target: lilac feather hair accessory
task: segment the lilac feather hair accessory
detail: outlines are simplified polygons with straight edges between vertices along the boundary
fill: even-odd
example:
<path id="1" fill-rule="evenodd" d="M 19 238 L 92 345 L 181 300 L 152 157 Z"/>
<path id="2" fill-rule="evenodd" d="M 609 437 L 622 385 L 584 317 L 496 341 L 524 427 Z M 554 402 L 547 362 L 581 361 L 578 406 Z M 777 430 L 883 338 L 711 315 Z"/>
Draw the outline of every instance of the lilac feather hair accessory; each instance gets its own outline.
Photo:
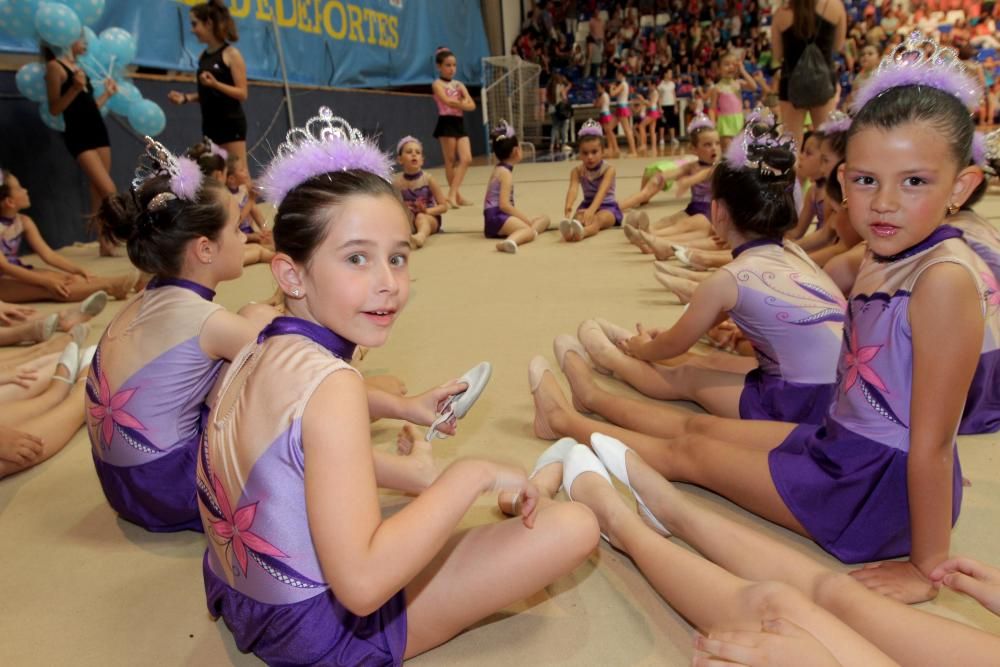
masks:
<path id="1" fill-rule="evenodd" d="M 279 146 L 261 181 L 261 189 L 267 200 L 278 206 L 291 190 L 314 177 L 331 172 L 355 170 L 366 171 L 389 182 L 392 170 L 390 160 L 370 138 L 365 138 L 360 131 L 350 126 L 343 118 L 335 117 L 330 109 L 324 106 L 319 108 L 319 115 L 310 119 L 303 128 L 292 128 L 286 135 L 286 141 Z"/>
<path id="2" fill-rule="evenodd" d="M 891 88 L 910 85 L 920 85 L 939 89 L 954 96 L 971 111 L 975 110 L 983 94 L 981 86 L 971 77 L 954 49 L 942 46 L 918 32 L 913 32 L 906 41 L 898 45 L 882 60 L 874 73 L 858 91 L 852 109 L 856 113 L 870 101 Z"/>
<path id="3" fill-rule="evenodd" d="M 402 151 L 406 144 L 411 143 L 415 143 L 422 148 L 422 142 L 418 139 L 410 135 L 407 135 L 400 139 L 396 146 L 396 156 L 401 155 Z"/>
<path id="4" fill-rule="evenodd" d="M 195 200 L 205 177 L 194 160 L 183 156 L 179 157 L 174 155 L 162 144 L 146 136 L 147 150 L 141 157 L 132 182 L 133 191 L 138 190 L 148 179 L 165 174 L 169 176 L 170 192 L 162 193 L 154 197 L 147 206 L 148 212 L 154 212 L 163 208 L 170 201 L 177 199 L 188 201 Z"/>
<path id="5" fill-rule="evenodd" d="M 784 148 L 790 153 L 794 155 L 795 143 L 790 134 L 780 134 L 778 122 L 773 114 L 765 108 L 757 107 L 748 117 L 740 137 L 731 142 L 724 159 L 730 166 L 738 168 L 753 167 L 768 175 L 784 175 L 794 164 L 794 159 L 789 159 L 789 168 L 778 168 L 765 161 L 765 149 Z"/>
<path id="6" fill-rule="evenodd" d="M 589 119 L 584 122 L 578 132 L 578 136 L 594 136 L 599 137 L 603 136 L 603 130 L 599 124 L 592 119 Z"/>
<path id="7" fill-rule="evenodd" d="M 494 127 L 491 134 L 492 134 L 494 138 L 504 137 L 508 138 L 512 138 L 516 136 L 515 130 L 505 119 L 501 119 Z"/>
<path id="8" fill-rule="evenodd" d="M 702 113 L 693 118 L 687 129 L 687 133 L 690 134 L 699 129 L 706 128 L 715 129 L 715 124 L 708 115 Z"/>
<path id="9" fill-rule="evenodd" d="M 834 110 L 829 115 L 826 121 L 819 126 L 818 131 L 825 134 L 843 133 L 849 130 L 852 123 L 852 118 L 847 114 L 838 110 Z"/>
<path id="10" fill-rule="evenodd" d="M 208 137 L 206 135 L 204 141 L 208 148 L 210 154 L 220 156 L 223 160 L 227 160 L 229 156 L 228 151 L 217 144 Z"/>

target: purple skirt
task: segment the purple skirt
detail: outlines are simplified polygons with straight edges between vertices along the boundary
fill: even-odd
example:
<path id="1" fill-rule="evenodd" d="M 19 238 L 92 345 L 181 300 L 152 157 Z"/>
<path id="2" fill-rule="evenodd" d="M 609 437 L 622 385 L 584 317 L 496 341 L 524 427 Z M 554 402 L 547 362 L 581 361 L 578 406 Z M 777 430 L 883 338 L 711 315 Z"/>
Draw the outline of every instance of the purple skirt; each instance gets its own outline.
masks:
<path id="1" fill-rule="evenodd" d="M 958 433 L 963 435 L 974 434 L 993 433 L 1000 430 L 1000 349 L 982 354 L 969 390 Z"/>
<path id="2" fill-rule="evenodd" d="M 199 435 L 171 449 L 166 455 L 143 465 L 124 467 L 111 465 L 93 456 L 96 471 L 108 503 L 124 519 L 153 532 L 173 532 L 185 530 L 203 531 L 197 503 L 195 480 Z"/>
<path id="3" fill-rule="evenodd" d="M 510 215 L 505 213 L 498 207 L 491 207 L 484 209 L 484 236 L 488 238 L 504 238 L 499 231 L 510 217 Z"/>
<path id="4" fill-rule="evenodd" d="M 776 376 L 765 373 L 759 367 L 746 374 L 744 389 L 740 396 L 739 411 L 741 419 L 782 421 L 786 422 L 808 424 L 821 424 L 834 398 L 836 387 L 835 383 L 818 385 L 789 382 Z"/>
<path id="5" fill-rule="evenodd" d="M 690 216 L 698 215 L 702 215 L 711 221 L 711 215 L 710 202 L 696 201 L 692 200 L 685 209 L 685 213 Z"/>
<path id="6" fill-rule="evenodd" d="M 795 428 L 783 442 L 769 453 L 769 466 L 773 481 L 785 504 L 818 545 L 845 563 L 858 563 L 907 556 L 911 550 L 911 538 L 907 483 L 907 453 L 881 444 L 855 433 L 829 418 L 824 426 L 802 425 Z M 952 513 L 952 525 L 958 519 L 962 496 L 961 471 L 956 447 L 954 451 Z"/>
<path id="7" fill-rule="evenodd" d="M 232 588 L 210 569 L 207 552 L 202 565 L 209 613 L 214 617 L 222 617 L 234 637 L 237 647 L 244 652 L 251 652 L 270 666 L 316 665 L 334 667 L 402 665 L 407 636 L 405 593 L 401 590 L 377 611 L 365 617 L 359 617 L 350 613 L 327 591 L 300 602 L 287 604 L 269 604 L 257 601 Z"/>
<path id="8" fill-rule="evenodd" d="M 623 218 L 623 214 L 617 202 L 613 201 L 610 203 L 604 203 L 599 206 L 599 211 L 609 211 L 613 214 L 615 222 L 615 226 L 619 226 L 621 223 Z M 577 209 L 578 214 L 581 210 L 586 210 L 591 205 L 591 201 L 584 200 Z"/>

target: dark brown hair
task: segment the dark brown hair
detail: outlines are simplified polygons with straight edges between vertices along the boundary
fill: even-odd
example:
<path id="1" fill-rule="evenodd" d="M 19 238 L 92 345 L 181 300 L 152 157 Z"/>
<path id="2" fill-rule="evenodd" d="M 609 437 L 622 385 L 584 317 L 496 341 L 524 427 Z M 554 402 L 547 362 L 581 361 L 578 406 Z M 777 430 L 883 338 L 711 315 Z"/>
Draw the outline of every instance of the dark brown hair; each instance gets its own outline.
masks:
<path id="1" fill-rule="evenodd" d="M 221 42 L 236 42 L 239 38 L 238 30 L 234 21 L 224 0 L 211 0 L 202 4 L 193 6 L 189 12 L 200 21 L 204 23 L 211 22 L 214 36 Z"/>

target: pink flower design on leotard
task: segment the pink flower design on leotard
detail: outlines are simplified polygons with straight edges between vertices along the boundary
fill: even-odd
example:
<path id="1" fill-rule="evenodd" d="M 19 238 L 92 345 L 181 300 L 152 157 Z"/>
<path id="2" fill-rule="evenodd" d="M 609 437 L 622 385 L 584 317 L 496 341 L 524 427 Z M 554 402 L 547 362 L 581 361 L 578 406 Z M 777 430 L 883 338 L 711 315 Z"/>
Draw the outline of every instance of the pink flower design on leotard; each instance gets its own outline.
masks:
<path id="1" fill-rule="evenodd" d="M 216 500 L 223 517 L 222 519 L 210 518 L 212 532 L 220 545 L 224 545 L 228 556 L 230 549 L 235 556 L 243 576 L 246 576 L 248 563 L 248 551 L 276 557 L 287 558 L 286 554 L 250 530 L 255 519 L 257 502 L 238 508 L 234 514 L 224 488 L 217 476 L 213 474 L 213 484 Z"/>
<path id="2" fill-rule="evenodd" d="M 986 299 L 988 308 L 995 308 L 1000 307 L 1000 282 L 992 273 L 984 272 L 981 276 L 986 286 Z"/>
<path id="3" fill-rule="evenodd" d="M 869 365 L 884 346 L 877 345 L 858 347 L 856 336 L 856 332 L 852 330 L 850 338 L 850 345 L 848 350 L 845 354 L 845 363 L 847 370 L 844 385 L 844 392 L 849 391 L 856 383 L 859 377 L 881 391 L 888 391 L 886 386 L 878 374 Z"/>
<path id="4" fill-rule="evenodd" d="M 121 426 L 138 430 L 144 430 L 144 425 L 136 418 L 123 408 L 136 392 L 137 388 L 128 389 L 112 394 L 105 373 L 97 371 L 99 389 L 96 404 L 89 408 L 90 416 L 95 420 L 100 422 L 101 436 L 103 445 L 109 449 L 116 424 Z"/>

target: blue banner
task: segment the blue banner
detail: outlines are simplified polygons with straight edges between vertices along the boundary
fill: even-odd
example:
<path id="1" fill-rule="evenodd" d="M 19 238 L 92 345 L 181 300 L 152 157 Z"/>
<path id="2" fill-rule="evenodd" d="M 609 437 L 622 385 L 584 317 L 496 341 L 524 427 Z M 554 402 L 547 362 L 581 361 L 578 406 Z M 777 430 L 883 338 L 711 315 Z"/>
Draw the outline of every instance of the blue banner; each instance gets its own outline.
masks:
<path id="1" fill-rule="evenodd" d="M 469 0 L 228 0 L 240 34 L 237 45 L 246 59 L 249 79 L 282 80 L 274 29 L 277 24 L 289 80 L 296 83 L 345 87 L 379 87 L 430 83 L 438 75 L 434 63 L 435 48 L 445 45 L 457 55 L 459 80 L 479 84 L 481 77 L 481 58 L 489 55 L 479 1 Z M 173 70 L 194 71 L 203 48 L 190 32 L 188 9 L 202 0 L 106 0 L 105 11 L 93 29 L 98 33 L 112 25 L 126 29 L 136 37 L 139 49 L 132 64 Z M 37 52 L 37 42 L 0 33 L 0 51 Z"/>

